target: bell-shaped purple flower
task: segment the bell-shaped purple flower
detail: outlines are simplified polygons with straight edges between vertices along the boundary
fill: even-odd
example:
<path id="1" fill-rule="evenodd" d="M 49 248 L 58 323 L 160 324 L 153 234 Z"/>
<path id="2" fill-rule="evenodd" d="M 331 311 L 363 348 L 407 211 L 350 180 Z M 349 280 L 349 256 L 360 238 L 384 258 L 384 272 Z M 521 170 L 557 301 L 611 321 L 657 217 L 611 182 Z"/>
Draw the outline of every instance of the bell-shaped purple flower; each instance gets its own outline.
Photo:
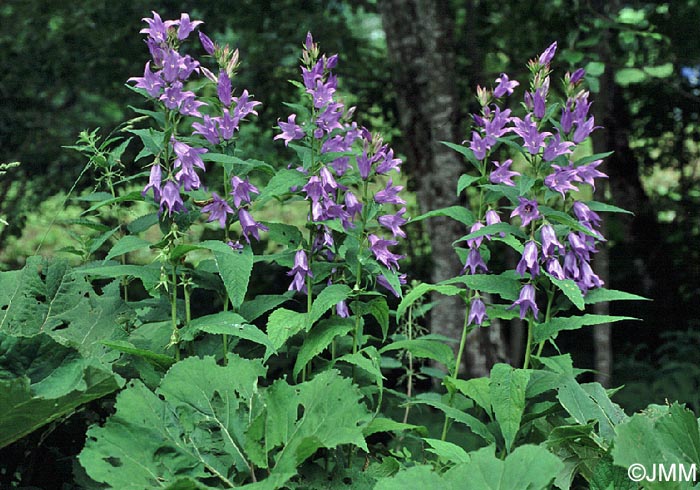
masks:
<path id="1" fill-rule="evenodd" d="M 177 34 L 178 40 L 182 40 L 186 39 L 193 30 L 199 25 L 203 24 L 203 21 L 195 20 L 197 21 L 191 21 L 187 13 L 182 13 L 179 21 L 178 22 L 179 25 Z"/>
<path id="2" fill-rule="evenodd" d="M 374 199 L 378 204 L 383 204 L 387 203 L 394 204 L 406 204 L 406 201 L 401 198 L 398 194 L 403 188 L 403 186 L 393 186 L 392 178 L 391 180 L 390 178 L 385 188 L 385 189 L 380 191 L 375 194 Z"/>
<path id="3" fill-rule="evenodd" d="M 222 104 L 226 107 L 230 107 L 232 100 L 232 85 L 231 80 L 226 71 L 220 70 L 218 78 L 217 89 L 217 95 Z"/>
<path id="4" fill-rule="evenodd" d="M 202 207 L 202 213 L 210 213 L 207 222 L 219 221 L 221 228 L 226 228 L 227 215 L 232 215 L 234 212 L 227 202 L 216 193 L 212 191 L 212 202 Z"/>
<path id="5" fill-rule="evenodd" d="M 563 252 L 564 248 L 563 244 L 557 239 L 556 233 L 554 229 L 551 225 L 547 224 L 542 227 L 541 232 L 542 249 L 544 257 L 549 257 L 554 255 L 555 251 L 555 247 Z"/>
<path id="6" fill-rule="evenodd" d="M 555 41 L 540 55 L 538 60 L 539 64 L 544 66 L 550 64 L 556 52 L 557 46 L 557 42 Z"/>
<path id="7" fill-rule="evenodd" d="M 512 159 L 508 159 L 501 164 L 497 161 L 493 161 L 495 168 L 489 175 L 489 180 L 494 184 L 502 184 L 513 187 L 516 185 L 512 180 L 513 177 L 522 175 L 520 173 L 510 170 L 510 167 L 513 162 Z"/>
<path id="8" fill-rule="evenodd" d="M 233 202 L 236 207 L 239 207 L 243 204 L 250 203 L 251 201 L 250 193 L 259 194 L 257 187 L 251 184 L 248 179 L 244 180 L 237 176 L 233 176 L 231 179 L 232 192 L 229 194 L 233 196 Z"/>
<path id="9" fill-rule="evenodd" d="M 159 212 L 162 212 L 164 208 L 167 208 L 169 216 L 174 212 L 185 210 L 184 204 L 177 184 L 172 181 L 168 181 L 162 188 L 162 193 Z"/>
<path id="10" fill-rule="evenodd" d="M 477 296 L 472 299 L 470 306 L 468 317 L 468 325 L 482 325 L 485 319 L 487 318 L 485 305 L 479 296 Z"/>
<path id="11" fill-rule="evenodd" d="M 461 271 L 461 274 L 465 274 L 468 269 L 470 275 L 477 274 L 479 269 L 482 269 L 483 272 L 487 272 L 488 269 L 478 249 L 473 247 L 469 252 L 466 263 Z"/>
<path id="12" fill-rule="evenodd" d="M 306 253 L 304 250 L 298 250 L 295 255 L 294 267 L 286 275 L 294 275 L 293 280 L 288 289 L 306 293 L 307 292 L 306 285 L 306 277 L 314 277 L 310 270 Z"/>
<path id="13" fill-rule="evenodd" d="M 259 240 L 259 231 L 269 231 L 269 228 L 255 221 L 250 214 L 245 208 L 241 208 L 238 213 L 239 221 L 241 225 L 243 235 L 248 243 L 250 243 L 249 235 L 251 235 L 257 240 Z"/>
<path id="14" fill-rule="evenodd" d="M 215 51 L 215 45 L 213 41 L 206 35 L 200 31 L 199 34 L 199 38 L 203 48 L 208 55 L 214 55 Z"/>
<path id="15" fill-rule="evenodd" d="M 519 204 L 510 215 L 511 218 L 518 216 L 521 218 L 521 226 L 525 227 L 534 220 L 540 218 L 537 201 L 528 199 L 523 197 L 519 197 Z"/>
<path id="16" fill-rule="evenodd" d="M 538 252 L 537 244 L 533 241 L 528 241 L 525 246 L 523 252 L 521 259 L 516 267 L 516 271 L 522 276 L 524 276 L 526 272 L 530 272 L 532 277 L 539 275 Z"/>
<path id="17" fill-rule="evenodd" d="M 288 121 L 286 123 L 278 120 L 278 125 L 282 132 L 282 133 L 277 135 L 272 139 L 282 139 L 287 147 L 290 141 L 296 140 L 300 139 L 304 137 L 304 132 L 302 128 L 295 123 L 296 114 L 292 114 L 288 117 Z"/>
<path id="18" fill-rule="evenodd" d="M 144 188 L 141 194 L 145 197 L 149 189 L 153 189 L 154 199 L 156 202 L 160 202 L 161 194 L 161 189 L 162 171 L 160 165 L 156 163 L 152 165 L 150 172 L 149 181 Z"/>
<path id="19" fill-rule="evenodd" d="M 515 87 L 519 86 L 519 82 L 514 80 L 510 80 L 507 74 L 501 73 L 500 77 L 495 80 L 497 85 L 493 93 L 494 97 L 499 98 L 505 95 L 509 95 L 513 93 Z"/>
<path id="20" fill-rule="evenodd" d="M 539 310 L 535 301 L 535 289 L 533 285 L 528 283 L 522 287 L 518 299 L 507 309 L 512 309 L 519 305 L 520 310 L 519 317 L 524 320 L 527 315 L 528 311 L 532 312 L 534 318 L 537 318 Z"/>
<path id="21" fill-rule="evenodd" d="M 391 230 L 393 237 L 399 236 L 406 239 L 406 234 L 400 227 L 404 225 L 408 221 L 402 217 L 406 213 L 406 208 L 402 207 L 396 214 L 392 215 L 383 215 L 378 218 L 378 222 L 383 226 Z"/>
<path id="22" fill-rule="evenodd" d="M 392 253 L 388 249 L 389 246 L 397 245 L 399 243 L 394 240 L 387 240 L 379 238 L 377 235 L 371 234 L 368 237 L 370 248 L 376 259 L 388 268 L 392 270 L 397 270 L 399 267 L 398 261 L 405 256 Z"/>

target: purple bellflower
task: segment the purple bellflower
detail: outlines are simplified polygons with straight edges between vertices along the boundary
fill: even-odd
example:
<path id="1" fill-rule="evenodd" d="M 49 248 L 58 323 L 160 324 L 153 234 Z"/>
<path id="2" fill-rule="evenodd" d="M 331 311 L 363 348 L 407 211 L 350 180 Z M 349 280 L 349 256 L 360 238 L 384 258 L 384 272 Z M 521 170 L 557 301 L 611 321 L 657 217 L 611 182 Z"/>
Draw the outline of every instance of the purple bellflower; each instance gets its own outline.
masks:
<path id="1" fill-rule="evenodd" d="M 528 310 L 532 312 L 533 316 L 537 318 L 539 310 L 535 301 L 535 289 L 533 285 L 528 283 L 523 286 L 520 292 L 519 297 L 508 309 L 512 309 L 519 305 L 520 310 L 519 315 L 521 320 L 524 320 L 527 315 Z"/>
<path id="2" fill-rule="evenodd" d="M 477 296 L 472 299 L 470 306 L 468 317 L 468 325 L 482 325 L 484 321 L 487 317 L 485 304 L 483 302 L 480 297 Z"/>
<path id="3" fill-rule="evenodd" d="M 537 201 L 528 199 L 523 197 L 519 197 L 519 204 L 510 215 L 511 218 L 518 216 L 521 218 L 521 226 L 525 227 L 533 221 L 540 217 Z"/>
<path id="4" fill-rule="evenodd" d="M 207 222 L 219 221 L 221 228 L 225 228 L 228 215 L 232 215 L 234 212 L 227 202 L 219 196 L 216 192 L 212 192 L 212 202 L 201 208 L 202 213 L 210 213 Z"/>

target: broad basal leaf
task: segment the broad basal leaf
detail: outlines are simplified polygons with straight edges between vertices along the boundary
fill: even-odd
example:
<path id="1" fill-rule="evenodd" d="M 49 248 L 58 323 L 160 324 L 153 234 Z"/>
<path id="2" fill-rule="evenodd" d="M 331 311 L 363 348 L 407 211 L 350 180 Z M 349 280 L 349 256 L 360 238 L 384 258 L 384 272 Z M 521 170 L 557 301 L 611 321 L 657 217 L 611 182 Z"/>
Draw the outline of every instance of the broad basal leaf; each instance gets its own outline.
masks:
<path id="1" fill-rule="evenodd" d="M 525 406 L 525 395 L 530 376 L 529 370 L 516 369 L 506 364 L 498 363 L 492 368 L 489 386 L 492 406 L 495 418 L 499 425 L 505 441 L 506 449 L 509 453 L 520 426 Z"/>
<path id="2" fill-rule="evenodd" d="M 0 332 L 0 447 L 3 447 L 48 423 L 70 413 L 80 405 L 109 394 L 119 388 L 124 381 L 95 360 L 82 357 L 78 351 L 60 344 L 44 333 L 31 337 L 15 337 Z"/>

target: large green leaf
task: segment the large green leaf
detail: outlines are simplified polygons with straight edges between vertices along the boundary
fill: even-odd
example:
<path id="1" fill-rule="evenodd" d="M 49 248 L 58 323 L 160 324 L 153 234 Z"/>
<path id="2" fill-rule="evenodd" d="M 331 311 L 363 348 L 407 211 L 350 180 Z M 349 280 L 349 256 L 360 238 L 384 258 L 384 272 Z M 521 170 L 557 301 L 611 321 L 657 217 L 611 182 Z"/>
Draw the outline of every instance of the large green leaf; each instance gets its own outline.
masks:
<path id="1" fill-rule="evenodd" d="M 87 442 L 79 458 L 89 477 L 114 489 L 142 489 L 174 483 L 177 479 L 187 477 L 202 483 L 215 481 L 227 487 L 246 479 L 250 472 L 248 459 L 244 449 L 247 442 L 245 433 L 249 418 L 262 409 L 263 405 L 258 396 L 257 379 L 266 373 L 260 362 L 231 355 L 227 366 L 219 366 L 212 357 L 201 359 L 192 357 L 175 364 L 165 376 L 156 394 L 136 379 L 117 397 L 116 412 L 102 427 L 94 426 L 88 431 Z"/>
<path id="2" fill-rule="evenodd" d="M 282 446 L 281 450 L 274 455 L 275 465 L 272 472 L 293 475 L 299 465 L 319 448 L 334 448 L 342 444 L 351 444 L 368 451 L 362 431 L 372 417 L 365 406 L 361 403 L 362 395 L 351 379 L 341 377 L 337 371 L 325 371 L 306 383 L 294 386 L 290 386 L 283 380 L 276 381 L 264 395 L 267 407 L 266 424 L 265 450 L 268 455 L 273 449 Z M 299 407 L 303 407 L 303 416 L 298 417 Z"/>
<path id="3" fill-rule="evenodd" d="M 536 326 L 534 330 L 533 339 L 534 342 L 541 342 L 552 338 L 556 338 L 559 332 L 565 330 L 576 330 L 586 326 L 596 325 L 621 321 L 626 320 L 639 320 L 633 317 L 590 314 L 585 314 L 580 316 L 564 317 L 559 317 L 552 319 L 548 322 Z"/>
<path id="4" fill-rule="evenodd" d="M 416 339 L 409 339 L 399 340 L 385 346 L 378 351 L 382 354 L 386 352 L 397 350 L 406 350 L 416 357 L 438 361 L 447 367 L 452 368 L 454 364 L 454 353 L 450 346 L 440 340 L 425 338 L 420 338 Z"/>
<path id="5" fill-rule="evenodd" d="M 244 301 L 251 275 L 253 266 L 253 253 L 250 247 L 246 246 L 241 250 L 235 250 L 224 243 L 212 240 L 199 243 L 201 247 L 206 248 L 212 251 L 220 274 L 229 297 L 234 308 L 239 308 Z"/>
<path id="6" fill-rule="evenodd" d="M 563 463 L 543 446 L 525 445 L 517 448 L 503 460 L 494 455 L 494 446 L 489 446 L 470 453 L 470 462 L 463 464 L 457 465 L 446 473 L 443 478 L 461 490 L 512 490 L 516 489 L 539 490 L 549 489 L 552 481 L 557 474 L 563 467 Z"/>
<path id="7" fill-rule="evenodd" d="M 321 318 L 325 313 L 327 311 L 340 302 L 346 300 L 352 292 L 351 288 L 343 284 L 333 284 L 326 287 L 314 298 L 312 308 L 308 320 L 307 329 L 311 328 L 313 324 Z"/>
<path id="8" fill-rule="evenodd" d="M 305 328 L 307 318 L 306 314 L 293 311 L 283 308 L 279 308 L 271 313 L 268 319 L 267 328 L 267 334 L 272 342 L 273 346 L 278 349 L 284 345 L 288 339 Z"/>
<path id="9" fill-rule="evenodd" d="M 561 404 L 574 419 L 578 423 L 584 425 L 591 421 L 598 422 L 599 433 L 603 439 L 609 443 L 613 439 L 615 427 L 627 418 L 623 410 L 610 400 L 604 388 L 598 383 L 593 383 L 581 385 L 572 378 L 561 385 L 558 389 L 557 398 Z"/>
<path id="10" fill-rule="evenodd" d="M 30 337 L 17 337 L 0 332 L 0 447 L 3 447 L 48 423 L 70 413 L 82 404 L 109 394 L 123 385 L 124 381 L 94 359 L 85 358 L 76 350 L 58 343 L 45 333 Z"/>
<path id="11" fill-rule="evenodd" d="M 449 296 L 454 296 L 464 291 L 463 289 L 456 286 L 446 284 L 436 285 L 426 283 L 422 283 L 412 289 L 402 299 L 396 311 L 397 318 L 403 316 L 410 305 L 411 305 L 427 293 L 434 292 Z"/>
<path id="12" fill-rule="evenodd" d="M 644 412 L 635 414 L 616 428 L 615 444 L 612 450 L 614 463 L 626 469 L 632 465 L 642 465 L 650 479 L 656 470 L 656 481 L 642 481 L 643 488 L 653 490 L 671 490 L 691 488 L 693 484 L 680 476 L 681 468 L 686 476 L 691 471 L 692 465 L 697 465 L 700 461 L 700 433 L 698 429 L 698 422 L 693 412 L 681 405 L 675 404 L 668 406 L 650 405 Z M 659 477 L 659 465 L 663 465 L 668 472 L 675 463 L 676 481 L 666 481 Z"/>
<path id="13" fill-rule="evenodd" d="M 492 368 L 489 382 L 491 402 L 495 418 L 499 425 L 505 441 L 506 450 L 510 452 L 521 422 L 524 411 L 526 399 L 525 395 L 530 376 L 529 370 L 516 369 L 507 364 L 499 363 Z"/>
<path id="14" fill-rule="evenodd" d="M 293 370 L 293 375 L 296 377 L 306 365 L 317 355 L 327 348 L 337 336 L 345 335 L 354 329 L 354 321 L 350 318 L 346 318 L 334 317 L 321 322 L 313 328 L 306 337 L 297 355 L 296 361 Z"/>

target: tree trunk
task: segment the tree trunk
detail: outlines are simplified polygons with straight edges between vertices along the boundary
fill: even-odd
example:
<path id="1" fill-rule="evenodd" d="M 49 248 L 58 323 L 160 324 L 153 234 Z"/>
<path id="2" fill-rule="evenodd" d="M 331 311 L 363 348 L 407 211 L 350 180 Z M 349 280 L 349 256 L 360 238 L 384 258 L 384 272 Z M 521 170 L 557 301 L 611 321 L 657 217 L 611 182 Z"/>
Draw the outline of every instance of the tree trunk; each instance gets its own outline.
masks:
<path id="1" fill-rule="evenodd" d="M 460 136 L 459 111 L 460 104 L 455 82 L 456 75 L 454 57 L 455 49 L 452 36 L 452 17 L 447 0 L 381 0 L 379 6 L 386 37 L 394 84 L 397 92 L 397 104 L 403 136 L 403 151 L 407 157 L 406 167 L 413 179 L 419 205 L 423 212 L 460 204 L 456 191 L 456 183 L 465 167 L 460 156 L 440 141 L 458 142 L 464 139 Z M 430 238 L 432 257 L 431 281 L 435 283 L 452 277 L 459 273 L 462 266 L 451 244 L 466 233 L 463 225 L 449 218 L 440 217 L 427 220 L 426 230 Z M 466 356 L 467 366 L 471 375 L 480 376 L 488 374 L 491 365 L 502 357 L 505 350 L 499 328 L 479 329 L 469 342 Z M 441 298 L 431 312 L 430 325 L 432 332 L 459 340 L 464 320 L 465 306 L 458 297 Z"/>

